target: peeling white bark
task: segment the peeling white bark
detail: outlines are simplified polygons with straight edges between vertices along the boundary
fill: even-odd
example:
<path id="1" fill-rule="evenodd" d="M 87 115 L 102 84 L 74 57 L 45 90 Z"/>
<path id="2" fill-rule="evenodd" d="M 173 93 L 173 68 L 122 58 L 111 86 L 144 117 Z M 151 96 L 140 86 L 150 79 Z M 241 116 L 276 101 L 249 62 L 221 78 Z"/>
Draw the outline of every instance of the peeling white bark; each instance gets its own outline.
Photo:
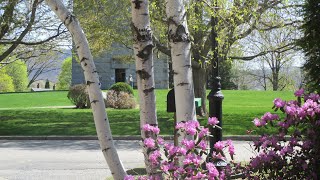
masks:
<path id="1" fill-rule="evenodd" d="M 109 123 L 105 109 L 105 106 L 101 91 L 99 87 L 100 83 L 94 62 L 89 47 L 88 43 L 83 31 L 79 24 L 77 19 L 68 11 L 60 0 L 46 0 L 46 2 L 59 18 L 63 22 L 70 32 L 72 36 L 74 43 L 78 53 L 81 65 L 84 71 L 84 74 L 87 85 L 88 90 L 96 128 L 97 133 L 102 151 L 105 158 L 110 169 L 114 179 L 118 180 L 122 180 L 127 175 L 117 153 L 116 149 L 114 145 Z"/>
<path id="2" fill-rule="evenodd" d="M 174 74 L 174 87 L 175 93 L 176 111 L 177 123 L 183 121 L 196 120 L 196 115 L 194 99 L 194 91 L 192 74 L 191 59 L 190 49 L 191 47 L 190 38 L 186 18 L 186 14 L 184 6 L 185 1 L 181 0 L 166 0 L 166 11 L 168 19 L 169 25 L 169 39 L 171 50 L 172 63 L 172 67 Z M 179 144 L 186 135 L 182 132 L 178 132 L 179 135 L 178 140 Z"/>
<path id="3" fill-rule="evenodd" d="M 155 87 L 154 80 L 153 59 L 153 55 L 152 51 L 153 47 L 152 36 L 152 31 L 151 31 L 149 14 L 148 5 L 148 0 L 137 0 L 135 1 L 131 1 L 132 5 L 132 27 L 134 44 L 133 45 L 134 53 L 136 61 L 136 69 L 138 90 L 140 99 L 140 128 L 142 129 L 143 125 L 150 124 L 154 126 L 158 125 L 157 121 L 156 110 L 156 100 L 154 91 Z M 149 175 L 157 174 L 157 168 L 151 166 L 151 164 L 149 161 L 149 155 L 146 147 L 143 147 L 143 151 L 145 158 L 146 170 Z M 155 138 L 154 134 L 147 134 L 141 129 L 141 135 L 142 139 L 149 137 Z"/>

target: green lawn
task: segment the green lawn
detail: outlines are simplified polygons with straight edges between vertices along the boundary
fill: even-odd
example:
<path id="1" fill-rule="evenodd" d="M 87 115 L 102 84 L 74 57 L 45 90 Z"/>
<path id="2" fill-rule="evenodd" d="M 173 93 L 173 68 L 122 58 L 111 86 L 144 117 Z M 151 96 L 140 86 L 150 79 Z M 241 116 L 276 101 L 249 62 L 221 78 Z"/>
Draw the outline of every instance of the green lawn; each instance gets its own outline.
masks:
<path id="1" fill-rule="evenodd" d="M 48 108 L 38 108 L 36 107 L 59 106 L 65 106 L 72 105 L 66 97 L 67 91 L 56 92 L 24 93 L 0 94 L 0 135 L 96 135 L 93 121 L 92 114 L 90 109 Z M 253 129 L 252 121 L 254 117 L 259 117 L 268 111 L 272 111 L 272 102 L 274 98 L 279 97 L 286 99 L 293 99 L 292 92 L 250 91 L 223 91 L 225 98 L 223 102 L 223 135 L 241 135 L 245 134 L 247 129 Z M 113 135 L 139 135 L 139 109 L 123 110 L 109 109 L 108 107 L 107 112 Z M 156 90 L 158 119 L 162 134 L 172 134 L 173 117 L 173 113 L 166 113 L 166 95 L 168 90 Z M 261 133 L 266 130 L 260 129 L 254 133 Z M 201 123 L 205 123 L 206 118 L 200 118 Z M 134 95 L 138 95 L 137 90 Z"/>

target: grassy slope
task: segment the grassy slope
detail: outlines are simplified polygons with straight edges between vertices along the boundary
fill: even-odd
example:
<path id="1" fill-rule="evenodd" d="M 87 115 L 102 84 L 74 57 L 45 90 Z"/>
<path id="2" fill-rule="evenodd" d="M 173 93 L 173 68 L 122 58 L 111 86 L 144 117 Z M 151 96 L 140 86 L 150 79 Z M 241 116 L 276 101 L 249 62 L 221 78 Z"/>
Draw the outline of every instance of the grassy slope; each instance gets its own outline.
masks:
<path id="1" fill-rule="evenodd" d="M 40 109 L 31 107 L 52 106 L 59 106 L 72 105 L 66 97 L 67 92 L 43 92 L 41 93 L 26 93 L 0 94 L 0 131 L 0 135 L 95 135 L 95 130 L 91 110 L 67 109 L 56 109 L 48 108 Z M 225 135 L 236 134 L 244 134 L 247 129 L 253 128 L 251 121 L 255 117 L 260 117 L 264 112 L 271 111 L 272 103 L 273 99 L 277 97 L 281 97 L 285 99 L 293 98 L 290 92 L 273 92 L 251 91 L 223 91 L 225 98 L 223 102 L 223 132 Z M 113 135 L 139 135 L 139 109 L 123 110 L 109 109 L 108 107 L 107 111 Z M 163 134 L 171 134 L 173 121 L 173 113 L 166 113 L 166 96 L 167 90 L 156 90 L 157 102 L 157 111 L 159 124 Z M 204 123 L 206 118 L 203 118 L 199 120 Z M 1 109 L 2 108 L 15 108 L 13 109 Z M 255 133 L 263 132 L 260 130 Z M 135 95 L 138 93 L 135 90 Z"/>

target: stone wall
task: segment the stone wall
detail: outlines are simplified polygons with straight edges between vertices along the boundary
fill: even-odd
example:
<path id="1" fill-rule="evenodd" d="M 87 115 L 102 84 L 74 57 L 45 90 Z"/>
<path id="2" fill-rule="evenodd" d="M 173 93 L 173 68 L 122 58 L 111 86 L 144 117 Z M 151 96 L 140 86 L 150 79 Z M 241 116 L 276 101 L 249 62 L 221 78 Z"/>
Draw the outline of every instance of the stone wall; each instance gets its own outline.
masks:
<path id="1" fill-rule="evenodd" d="M 117 51 L 109 52 L 102 53 L 100 56 L 94 57 L 94 61 L 97 68 L 101 84 L 101 89 L 109 89 L 112 84 L 114 84 L 116 79 L 115 74 L 116 69 L 124 69 L 126 78 L 126 82 L 128 82 L 128 78 L 130 74 L 133 76 L 134 82 L 134 87 L 136 87 L 136 76 L 135 63 L 133 58 L 130 58 L 128 51 L 124 49 L 117 49 Z M 165 56 L 157 57 L 155 55 L 154 60 L 155 86 L 155 88 L 160 89 L 168 89 L 169 79 L 168 75 L 169 71 L 167 60 Z M 79 63 L 74 60 L 72 62 L 72 85 L 77 84 L 85 83 L 83 71 Z"/>

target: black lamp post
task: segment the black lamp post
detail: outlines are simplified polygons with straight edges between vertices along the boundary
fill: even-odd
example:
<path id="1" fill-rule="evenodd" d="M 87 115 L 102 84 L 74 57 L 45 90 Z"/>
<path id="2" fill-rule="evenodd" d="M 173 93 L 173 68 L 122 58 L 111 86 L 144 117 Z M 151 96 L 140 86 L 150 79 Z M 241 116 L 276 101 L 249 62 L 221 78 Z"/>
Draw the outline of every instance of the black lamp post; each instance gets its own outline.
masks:
<path id="1" fill-rule="evenodd" d="M 218 126 L 222 127 L 222 102 L 224 98 L 224 97 L 221 91 L 221 87 L 219 73 L 218 49 L 217 34 L 216 29 L 217 21 L 217 17 L 212 17 L 211 19 L 212 31 L 211 37 L 212 45 L 213 56 L 211 60 L 212 69 L 211 76 L 211 90 L 207 98 L 209 101 L 209 116 L 212 117 L 216 117 L 219 121 Z M 222 130 L 219 128 L 211 128 L 213 127 L 209 128 L 211 136 L 209 141 L 210 143 L 210 152 L 208 157 L 210 161 L 213 152 L 215 151 L 214 146 L 215 143 L 222 140 Z M 217 2 L 215 2 L 215 7 L 217 7 Z"/>

